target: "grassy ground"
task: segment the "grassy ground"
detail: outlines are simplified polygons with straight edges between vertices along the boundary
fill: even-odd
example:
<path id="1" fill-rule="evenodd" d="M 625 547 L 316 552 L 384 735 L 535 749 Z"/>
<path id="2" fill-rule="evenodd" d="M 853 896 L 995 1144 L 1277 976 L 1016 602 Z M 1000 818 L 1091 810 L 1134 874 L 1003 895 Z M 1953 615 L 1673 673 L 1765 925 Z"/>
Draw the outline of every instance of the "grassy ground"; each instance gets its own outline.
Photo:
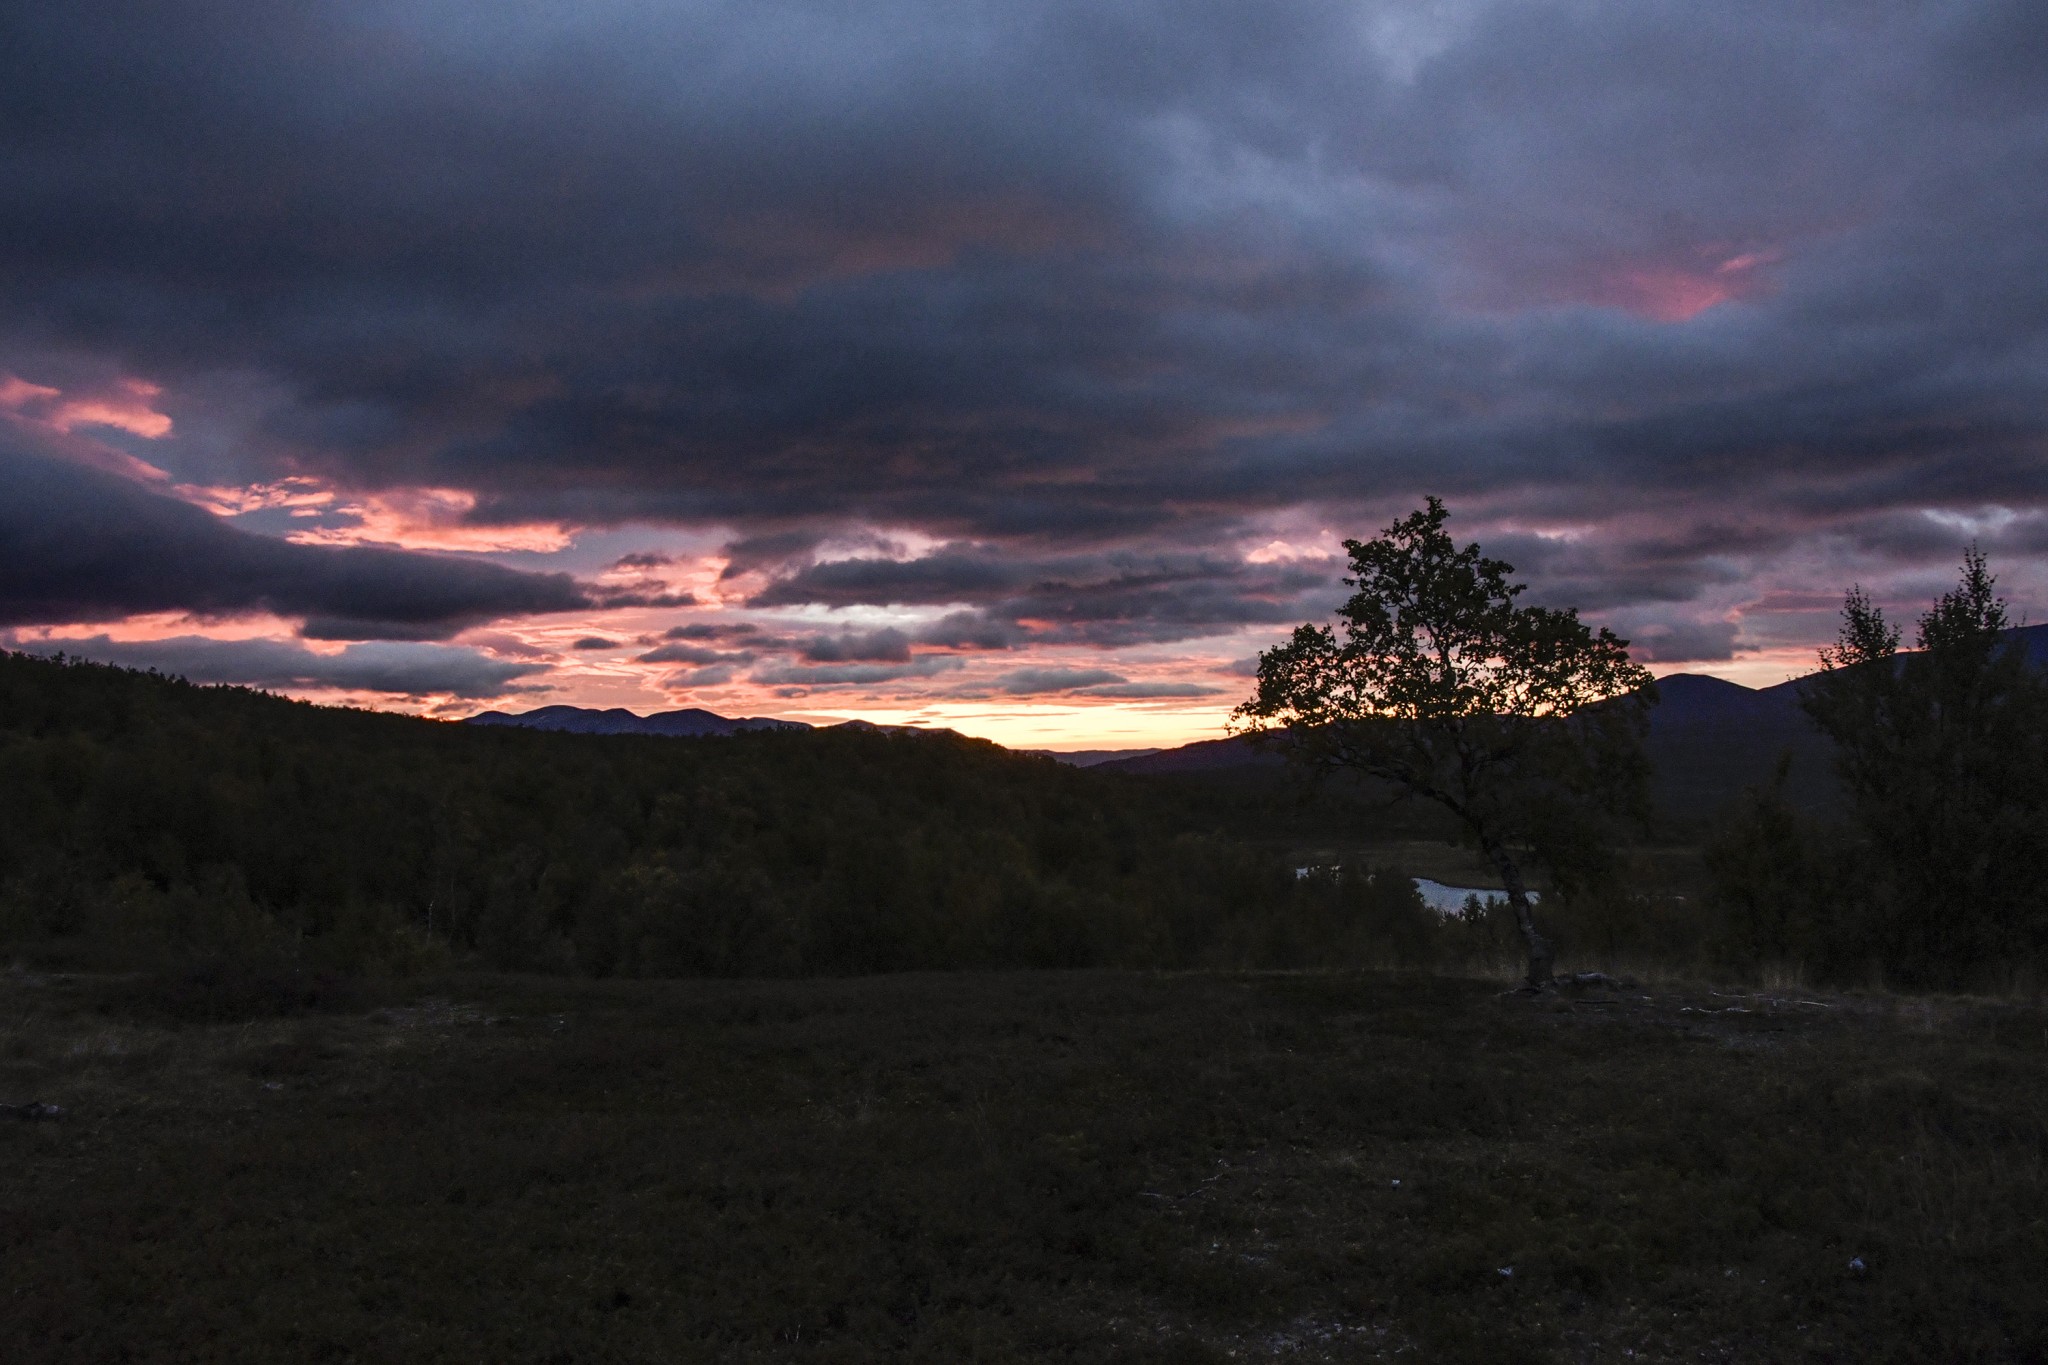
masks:
<path id="1" fill-rule="evenodd" d="M 475 978 L 287 1017 L 191 1022 L 294 1005 L 291 1000 L 18 973 L 0 977 L 0 1101 L 56 1103 L 60 1118 L 0 1118 L 0 1332 L 8 1360 L 649 1360 L 2036 1360 L 2048 1355 L 2048 1016 L 2032 1005 L 1833 998 L 1815 1003 L 1656 988 L 1607 1003 L 1504 1000 L 1486 983 L 1376 976 L 963 975 L 781 983 L 585 983 Z"/>

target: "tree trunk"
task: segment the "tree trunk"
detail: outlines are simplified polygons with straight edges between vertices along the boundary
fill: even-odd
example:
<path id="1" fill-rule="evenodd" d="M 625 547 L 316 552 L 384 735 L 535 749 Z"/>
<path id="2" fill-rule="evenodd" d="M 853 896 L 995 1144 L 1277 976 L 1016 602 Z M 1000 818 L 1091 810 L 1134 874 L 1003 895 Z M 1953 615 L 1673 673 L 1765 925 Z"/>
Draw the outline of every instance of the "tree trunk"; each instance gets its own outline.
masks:
<path id="1" fill-rule="evenodd" d="M 1482 845 L 1504 882 L 1508 901 L 1526 946 L 1527 958 L 1527 986 L 1534 990 L 1549 990 L 1553 982 L 1554 955 L 1551 947 L 1537 929 L 1525 884 L 1515 860 L 1504 845 L 1489 839 Z"/>

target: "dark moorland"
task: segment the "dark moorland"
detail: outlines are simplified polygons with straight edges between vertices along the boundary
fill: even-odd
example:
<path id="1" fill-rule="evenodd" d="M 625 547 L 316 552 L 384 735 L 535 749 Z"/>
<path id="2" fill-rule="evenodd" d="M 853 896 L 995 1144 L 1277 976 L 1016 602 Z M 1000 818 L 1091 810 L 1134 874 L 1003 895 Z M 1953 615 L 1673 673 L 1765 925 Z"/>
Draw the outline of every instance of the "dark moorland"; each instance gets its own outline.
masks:
<path id="1" fill-rule="evenodd" d="M 80 978 L 0 976 L 0 1087 L 62 1106 L 61 1118 L 0 1123 L 1 1312 L 9 1361 L 354 1360 L 541 1362 L 725 1360 L 2021 1361 L 2048 1354 L 2047 1017 L 2035 1006 L 1652 989 L 1534 1006 L 1485 983 L 1385 974 L 942 973 L 799 982 L 586 982 L 505 976 L 437 981 L 352 1000 L 332 986 L 291 999 L 245 983 Z"/>
<path id="2" fill-rule="evenodd" d="M 947 734 L 754 730 L 718 737 L 566 734 L 334 710 L 100 666 L 0 656 L 0 1013 L 0 1335 L 8 1361 L 403 1360 L 2036 1360 L 2048 1355 L 2048 1014 L 2014 962 L 2002 996 L 1847 991 L 1867 965 L 1847 956 L 1831 990 L 1798 984 L 1792 933 L 1861 933 L 1833 878 L 1863 847 L 1760 794 L 1738 799 L 1698 846 L 1626 850 L 1620 886 L 1543 902 L 1567 965 L 1636 971 L 1545 999 L 1502 994 L 1517 955 L 1496 918 L 1429 912 L 1407 879 L 1457 865 L 1427 825 L 1338 790 L 1307 804 L 1280 784 L 1187 783 L 1072 767 Z M 1298 859 L 1334 838 L 1336 864 L 1297 876 Z"/>

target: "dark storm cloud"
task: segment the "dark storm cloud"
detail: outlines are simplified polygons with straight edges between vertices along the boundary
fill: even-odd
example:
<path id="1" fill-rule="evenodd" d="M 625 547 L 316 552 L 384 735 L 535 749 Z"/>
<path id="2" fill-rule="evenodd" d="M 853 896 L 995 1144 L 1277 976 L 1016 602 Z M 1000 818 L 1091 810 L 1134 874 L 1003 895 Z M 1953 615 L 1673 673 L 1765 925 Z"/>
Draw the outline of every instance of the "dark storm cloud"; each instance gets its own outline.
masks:
<path id="1" fill-rule="evenodd" d="M 917 634 L 920 643 L 996 649 L 1023 643 L 1079 643 L 1109 646 L 1178 640 L 1220 633 L 1246 625 L 1288 622 L 1335 599 L 1333 564 L 1324 561 L 1264 566 L 1214 554 L 1120 552 L 1042 557 L 1006 556 L 987 546 L 947 546 L 913 560 L 851 559 L 807 566 L 775 581 L 749 601 L 752 606 L 822 605 L 826 606 L 979 604 L 977 611 L 951 614 Z"/>
<path id="2" fill-rule="evenodd" d="M 1736 653 L 1737 625 L 1726 621 L 1653 621 L 1622 624 L 1633 657 L 1642 662 L 1653 663 L 1712 662 L 1730 660 Z"/>
<path id="3" fill-rule="evenodd" d="M 892 627 L 878 630 L 814 637 L 804 642 L 799 653 L 805 661 L 816 663 L 845 662 L 907 662 L 911 657 L 909 636 Z"/>
<path id="4" fill-rule="evenodd" d="M 578 651 L 601 651 L 615 649 L 621 647 L 620 641 L 598 636 L 588 636 L 580 638 L 573 642 L 572 649 Z"/>
<path id="5" fill-rule="evenodd" d="M 760 627 L 751 623 L 705 623 L 699 622 L 671 628 L 660 637 L 669 640 L 734 640 L 761 635 Z"/>
<path id="6" fill-rule="evenodd" d="M 894 663 L 811 665 L 783 664 L 758 666 L 748 675 L 751 681 L 780 687 L 820 687 L 872 685 L 912 678 L 922 678 L 959 669 L 962 665 L 957 658 L 947 655 L 921 655 L 904 662 Z"/>
<path id="7" fill-rule="evenodd" d="M 1121 674 L 1097 668 L 1036 667 L 1013 670 L 997 676 L 988 687 L 966 689 L 965 694 L 995 694 L 1013 697 L 1057 696 L 1122 700 L 1186 699 L 1221 695 L 1223 689 L 1199 684 L 1167 682 L 1131 682 Z"/>
<path id="8" fill-rule="evenodd" d="M 1278 510 L 1317 503 L 1357 534 L 1429 488 L 1481 519 L 1572 521 L 1589 547 L 1538 586 L 1605 606 L 1690 601 L 1765 558 L 1865 519 L 1992 503 L 2027 513 L 2048 505 L 2048 12 L 2017 0 L 1901 4 L 1255 0 L 1107 7 L 1080 1 L 676 6 L 220 5 L 15 6 L 0 53 L 0 368 L 55 385 L 65 364 L 114 364 L 166 385 L 164 461 L 185 478 L 321 473 L 353 488 L 412 483 L 474 490 L 480 520 L 673 521 L 733 526 L 728 574 L 769 573 L 757 604 L 960 603 L 1052 638 L 1104 645 L 1291 619 L 1294 588 L 1252 588 L 1229 573 L 1148 585 L 1047 575 L 1041 562 L 1068 553 L 1208 551 Z M 973 545 L 919 557 L 800 563 L 862 524 Z"/>
<path id="9" fill-rule="evenodd" d="M 488 563 L 390 549 L 301 545 L 241 531 L 201 508 L 155 493 L 128 479 L 0 447 L 0 625 L 104 620 L 172 610 L 210 617 L 260 611 L 306 619 L 309 638 L 437 638 L 494 618 L 572 609 L 587 605 L 586 594 L 566 575 L 522 573 Z"/>
<path id="10" fill-rule="evenodd" d="M 1140 682 L 1102 685 L 1082 689 L 1082 695 L 1105 699 L 1134 700 L 1183 699 L 1224 695 L 1224 689 L 1198 684 L 1159 682 Z"/>
<path id="11" fill-rule="evenodd" d="M 1007 649 L 1023 640 L 1027 633 L 1016 625 L 995 620 L 978 611 L 962 611 L 949 614 L 917 630 L 914 637 L 916 642 L 949 649 L 997 651 Z"/>
<path id="12" fill-rule="evenodd" d="M 674 591 L 663 588 L 624 588 L 607 585 L 586 587 L 586 594 L 590 605 L 603 609 L 632 607 L 647 608 L 678 608 L 698 605 L 698 599 L 689 591 Z"/>
<path id="13" fill-rule="evenodd" d="M 752 661 L 756 655 L 746 651 L 730 652 L 691 644 L 675 643 L 662 646 L 636 656 L 636 661 L 643 663 L 684 663 L 696 665 L 737 664 L 743 665 Z"/>
<path id="14" fill-rule="evenodd" d="M 750 599 L 749 606 L 945 604 L 989 599 L 1022 587 L 1032 576 L 1034 567 L 989 546 L 947 546 L 935 553 L 912 560 L 855 558 L 810 565 L 775 581 Z"/>
<path id="15" fill-rule="evenodd" d="M 1023 696 L 1065 692 L 1101 684 L 1117 684 L 1127 682 L 1123 676 L 1106 670 L 1045 667 L 1014 670 L 999 676 L 994 680 L 995 687 L 1008 695 Z"/>
<path id="16" fill-rule="evenodd" d="M 523 690 L 515 681 L 544 670 L 545 665 L 508 663 L 467 648 L 426 644 L 375 642 L 352 644 L 333 655 L 319 654 L 292 642 L 262 639 L 222 640 L 193 636 L 121 643 L 100 635 L 89 639 L 36 642 L 23 646 L 36 653 L 58 653 L 136 668 L 148 668 L 201 683 L 226 683 L 268 688 L 329 688 L 418 697 L 445 694 L 480 701 Z"/>
<path id="17" fill-rule="evenodd" d="M 664 688 L 681 689 L 700 687 L 721 686 L 732 682 L 738 673 L 735 664 L 713 664 L 707 666 L 683 670 L 664 676 L 660 683 Z"/>

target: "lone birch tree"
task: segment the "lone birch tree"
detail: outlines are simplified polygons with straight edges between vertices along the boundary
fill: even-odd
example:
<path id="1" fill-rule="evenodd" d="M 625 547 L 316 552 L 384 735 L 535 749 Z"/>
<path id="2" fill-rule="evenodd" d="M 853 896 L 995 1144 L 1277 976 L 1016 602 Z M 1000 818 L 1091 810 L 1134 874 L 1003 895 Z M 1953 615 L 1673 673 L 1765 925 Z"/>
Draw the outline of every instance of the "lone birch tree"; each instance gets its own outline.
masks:
<path id="1" fill-rule="evenodd" d="M 1552 979 L 1554 951 L 1536 924 L 1524 865 L 1533 862 L 1567 878 L 1593 864 L 1616 819 L 1644 808 L 1647 770 L 1640 745 L 1655 696 L 1649 672 L 1629 660 L 1626 641 L 1580 622 L 1575 610 L 1517 605 L 1525 585 L 1509 581 L 1513 566 L 1451 540 L 1444 503 L 1434 498 L 1371 541 L 1347 541 L 1354 595 L 1338 610 L 1342 631 L 1310 622 L 1260 658 L 1256 693 L 1233 713 L 1234 730 L 1269 737 L 1291 759 L 1319 773 L 1350 772 L 1389 784 L 1397 798 L 1426 799 L 1449 813 L 1498 874 L 1527 951 L 1527 986 L 1547 990 Z"/>

